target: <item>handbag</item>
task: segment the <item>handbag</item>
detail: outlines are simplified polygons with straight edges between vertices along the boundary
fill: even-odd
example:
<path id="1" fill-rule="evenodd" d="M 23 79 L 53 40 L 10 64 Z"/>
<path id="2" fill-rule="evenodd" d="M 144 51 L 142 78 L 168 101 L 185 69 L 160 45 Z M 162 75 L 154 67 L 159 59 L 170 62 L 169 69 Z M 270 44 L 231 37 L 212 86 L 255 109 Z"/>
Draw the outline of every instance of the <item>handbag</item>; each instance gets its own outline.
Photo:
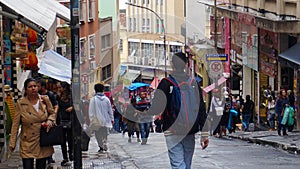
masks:
<path id="1" fill-rule="evenodd" d="M 47 129 L 42 126 L 41 127 L 40 132 L 40 146 L 43 147 L 48 146 L 61 145 L 63 142 L 63 126 L 55 126 L 51 127 L 49 131 L 47 133 L 46 130 Z"/>
<path id="2" fill-rule="evenodd" d="M 61 124 L 60 124 L 63 128 L 67 129 L 71 129 L 72 125 L 72 122 L 68 120 L 61 120 Z"/>
<path id="3" fill-rule="evenodd" d="M 95 119 L 94 117 L 90 123 L 89 128 L 89 129 L 93 131 L 98 130 L 100 129 L 101 125 L 101 124 L 97 117 L 95 117 Z"/>

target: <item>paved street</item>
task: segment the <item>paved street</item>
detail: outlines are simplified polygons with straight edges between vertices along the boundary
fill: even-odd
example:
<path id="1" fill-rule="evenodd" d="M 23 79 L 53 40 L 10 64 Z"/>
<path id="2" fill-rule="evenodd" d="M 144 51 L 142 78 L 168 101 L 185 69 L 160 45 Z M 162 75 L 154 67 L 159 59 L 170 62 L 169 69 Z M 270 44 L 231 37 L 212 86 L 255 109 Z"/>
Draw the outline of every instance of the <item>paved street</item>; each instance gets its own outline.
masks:
<path id="1" fill-rule="evenodd" d="M 299 148 L 299 132 L 289 133 L 289 137 L 280 137 L 276 135 L 276 132 L 264 131 L 258 132 L 239 132 L 231 134 L 230 136 L 222 139 L 211 137 L 209 147 L 205 150 L 201 150 L 198 136 L 192 167 L 194 169 L 202 168 L 209 169 L 255 169 L 253 168 L 260 169 L 298 169 L 300 165 L 299 155 L 288 151 L 288 144 L 285 146 L 278 146 L 288 143 L 293 147 Z M 98 149 L 95 137 L 92 137 L 90 143 L 88 152 L 83 152 L 83 169 L 150 169 L 155 168 L 168 169 L 170 166 L 163 134 L 157 133 L 150 133 L 149 141 L 147 145 L 141 145 L 137 143 L 135 137 L 131 143 L 127 143 L 127 135 L 123 136 L 120 134 L 110 134 L 108 142 L 109 151 L 106 153 L 97 153 Z M 61 167 L 60 163 L 62 159 L 60 148 L 59 146 L 55 146 L 55 151 L 54 158 L 56 161 L 52 168 L 73 168 L 71 162 L 69 167 Z M 4 164 L 6 164 L 6 168 L 18 168 L 14 166 L 21 164 L 19 158 L 15 153 L 10 160 L 12 162 L 0 163 L 0 168 L 5 168 Z M 277 140 L 278 144 L 273 143 Z"/>

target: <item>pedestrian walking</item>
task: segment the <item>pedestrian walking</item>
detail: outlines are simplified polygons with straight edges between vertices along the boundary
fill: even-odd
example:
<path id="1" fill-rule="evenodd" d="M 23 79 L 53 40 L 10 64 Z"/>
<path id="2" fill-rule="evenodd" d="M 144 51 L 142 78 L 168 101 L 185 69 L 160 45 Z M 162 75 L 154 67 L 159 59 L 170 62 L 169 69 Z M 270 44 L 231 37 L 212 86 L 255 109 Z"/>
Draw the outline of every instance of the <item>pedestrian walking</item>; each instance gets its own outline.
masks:
<path id="1" fill-rule="evenodd" d="M 130 101 L 131 104 L 127 106 L 124 116 L 123 121 L 126 123 L 128 135 L 128 142 L 131 142 L 132 140 L 133 135 L 135 130 L 137 137 L 137 142 L 141 142 L 140 138 L 140 129 L 138 123 L 138 110 L 136 108 L 136 99 L 134 98 L 133 97 Z"/>
<path id="2" fill-rule="evenodd" d="M 277 100 L 276 99 L 275 110 L 276 114 L 278 123 L 277 131 L 279 136 L 281 136 L 281 130 L 282 131 L 284 136 L 286 136 L 288 135 L 286 131 L 286 125 L 281 123 L 283 118 L 285 108 L 289 101 L 288 100 L 287 94 L 285 89 L 282 89 L 279 94 Z"/>
<path id="3" fill-rule="evenodd" d="M 188 60 L 185 54 L 181 52 L 173 54 L 172 60 L 173 72 L 166 78 L 162 79 L 158 86 L 153 98 L 152 105 L 147 113 L 150 115 L 155 115 L 162 114 L 162 127 L 166 141 L 170 163 L 173 169 L 178 168 L 190 169 L 195 147 L 195 135 L 204 125 L 207 116 L 206 111 L 205 104 L 202 97 L 202 91 L 199 84 L 189 76 L 185 68 Z M 202 133 L 200 142 L 203 149 L 208 146 L 208 132 Z"/>
<path id="4" fill-rule="evenodd" d="M 53 107 L 55 113 L 57 114 L 58 110 L 58 104 L 56 94 L 51 91 L 47 89 L 47 85 L 46 80 L 41 78 L 37 80 L 37 83 L 39 94 L 43 95 L 47 95 L 49 98 Z M 49 158 L 48 156 L 47 162 L 48 160 L 48 164 L 53 163 L 55 163 L 55 161 L 52 156 L 52 154 Z"/>
<path id="5" fill-rule="evenodd" d="M 255 106 L 253 101 L 251 99 L 250 95 L 246 95 L 246 101 L 243 106 L 242 111 L 242 122 L 244 129 L 244 131 L 249 131 L 249 124 L 251 120 L 252 116 L 253 118 L 254 110 Z"/>
<path id="6" fill-rule="evenodd" d="M 63 126 L 63 144 L 61 145 L 61 149 L 63 157 L 63 161 L 61 162 L 61 166 L 66 166 L 71 165 L 67 162 L 72 161 L 73 161 L 74 157 L 73 150 L 73 135 L 72 130 L 73 128 L 72 123 L 72 119 L 75 115 L 75 112 L 73 106 L 73 102 L 71 96 L 71 90 L 70 85 L 66 82 L 59 82 L 57 86 L 60 94 L 58 98 L 58 107 L 57 124 Z"/>
<path id="7" fill-rule="evenodd" d="M 21 126 L 20 147 L 20 155 L 22 159 L 23 167 L 25 169 L 34 169 L 32 168 L 41 169 L 46 169 L 46 161 L 47 157 L 51 156 L 54 152 L 53 146 L 41 147 L 39 142 L 40 138 L 40 131 L 42 122 L 46 122 L 48 132 L 51 127 L 55 125 L 56 121 L 56 115 L 53 108 L 48 96 L 44 95 L 39 95 L 36 80 L 32 78 L 25 79 L 24 86 L 25 92 L 23 97 L 18 100 L 16 104 L 15 114 L 14 114 L 9 145 L 9 149 L 12 153 L 15 150 L 17 142 L 17 137 L 20 125 Z M 35 167 L 33 166 L 35 162 Z"/>
<path id="8" fill-rule="evenodd" d="M 96 94 L 90 99 L 89 112 L 89 120 L 92 122 L 94 118 L 98 120 L 100 127 L 100 128 L 95 131 L 95 136 L 99 147 L 99 151 L 97 152 L 104 152 L 108 150 L 107 143 L 107 138 L 109 130 L 113 127 L 114 122 L 114 118 L 111 103 L 108 97 L 105 96 L 103 92 L 104 92 L 104 85 L 100 83 L 94 85 L 94 89 Z"/>
<path id="9" fill-rule="evenodd" d="M 270 132 L 271 131 L 275 130 L 275 102 L 276 104 L 275 100 L 272 95 L 269 95 L 268 97 L 267 112 L 267 119 L 269 123 L 270 128 Z"/>

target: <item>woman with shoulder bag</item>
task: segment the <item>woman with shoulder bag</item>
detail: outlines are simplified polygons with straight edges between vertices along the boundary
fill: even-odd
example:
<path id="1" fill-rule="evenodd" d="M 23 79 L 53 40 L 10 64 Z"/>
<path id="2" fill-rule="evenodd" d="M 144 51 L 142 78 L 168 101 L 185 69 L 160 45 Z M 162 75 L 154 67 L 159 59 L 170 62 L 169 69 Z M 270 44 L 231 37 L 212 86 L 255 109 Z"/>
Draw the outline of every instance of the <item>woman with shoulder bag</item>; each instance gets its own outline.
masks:
<path id="1" fill-rule="evenodd" d="M 25 92 L 23 97 L 17 101 L 16 105 L 15 114 L 13 118 L 10 141 L 9 145 L 9 149 L 12 153 L 14 151 L 16 146 L 17 138 L 19 127 L 21 124 L 20 147 L 20 155 L 22 159 L 24 169 L 34 169 L 32 168 L 41 169 L 46 169 L 46 158 L 53 154 L 54 152 L 53 146 L 49 146 L 43 147 L 40 146 L 40 131 L 42 122 L 46 122 L 47 133 L 52 126 L 56 125 L 55 123 L 56 115 L 53 108 L 48 96 L 40 95 L 38 93 L 38 88 L 35 79 L 31 78 L 25 80 L 24 85 Z M 35 163 L 35 168 L 34 165 L 34 160 L 36 160 Z"/>
<path id="2" fill-rule="evenodd" d="M 62 82 L 57 84 L 58 92 L 59 92 L 58 103 L 58 116 L 57 121 L 58 125 L 64 126 L 63 127 L 63 143 L 61 146 L 62 153 L 63 157 L 63 161 L 61 162 L 61 166 L 68 166 L 69 164 L 68 165 L 69 160 L 73 162 L 73 147 L 72 122 L 72 117 L 74 112 L 73 108 L 73 104 L 71 96 L 71 92 L 70 85 L 66 82 Z M 68 149 L 67 146 L 67 142 L 68 144 Z"/>

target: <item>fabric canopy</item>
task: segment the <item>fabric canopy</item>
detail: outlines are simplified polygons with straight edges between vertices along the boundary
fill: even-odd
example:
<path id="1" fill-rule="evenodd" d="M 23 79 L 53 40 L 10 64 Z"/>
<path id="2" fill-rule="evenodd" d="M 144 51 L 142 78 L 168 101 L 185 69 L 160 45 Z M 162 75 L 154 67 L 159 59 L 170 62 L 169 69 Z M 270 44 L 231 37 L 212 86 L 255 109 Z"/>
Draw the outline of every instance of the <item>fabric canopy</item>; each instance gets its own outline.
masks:
<path id="1" fill-rule="evenodd" d="M 33 23 L 41 27 L 47 31 L 49 31 L 49 30 L 56 20 L 56 17 L 59 17 L 67 21 L 70 21 L 70 10 L 66 7 L 58 2 L 54 0 L 0 0 L 1 4 L 3 4 L 12 10 L 18 15 L 27 19 Z"/>
<path id="2" fill-rule="evenodd" d="M 50 77 L 60 81 L 64 81 L 70 84 L 71 82 L 71 61 L 68 59 L 62 56 L 56 52 L 52 50 L 47 50 L 46 52 L 45 50 L 44 56 L 40 65 L 40 69 L 38 73 L 43 74 Z"/>
<path id="3" fill-rule="evenodd" d="M 297 43 L 297 44 L 293 46 L 285 51 L 279 54 L 279 58 L 280 57 L 294 63 L 298 65 L 300 65 L 300 52 L 299 54 L 300 48 L 300 43 Z"/>
<path id="4" fill-rule="evenodd" d="M 141 87 L 146 87 L 151 85 L 149 84 L 138 82 L 134 82 L 136 83 L 132 83 L 131 86 L 126 87 L 130 90 L 135 90 Z"/>

